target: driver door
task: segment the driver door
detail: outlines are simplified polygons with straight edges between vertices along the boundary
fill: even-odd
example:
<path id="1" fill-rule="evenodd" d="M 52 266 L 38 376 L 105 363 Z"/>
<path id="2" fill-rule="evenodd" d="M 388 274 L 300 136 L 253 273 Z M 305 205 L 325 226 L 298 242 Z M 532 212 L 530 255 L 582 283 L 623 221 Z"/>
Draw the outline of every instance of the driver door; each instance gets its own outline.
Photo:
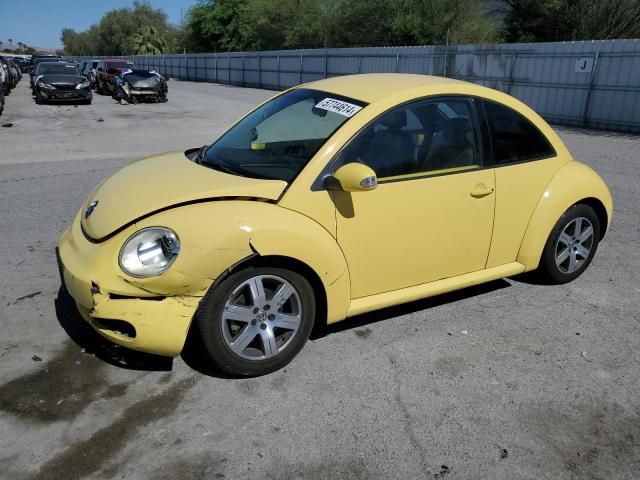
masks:
<path id="1" fill-rule="evenodd" d="M 393 110 L 380 117 L 351 141 L 338 158 L 334 170 L 347 163 L 360 162 L 370 166 L 378 175 L 378 188 L 364 192 L 335 192 L 337 239 L 346 256 L 351 280 L 352 298 L 358 298 L 408 287 L 484 269 L 489 251 L 492 231 L 495 197 L 494 169 L 482 169 L 482 148 L 473 100 L 459 97 L 451 97 L 416 102 Z"/>

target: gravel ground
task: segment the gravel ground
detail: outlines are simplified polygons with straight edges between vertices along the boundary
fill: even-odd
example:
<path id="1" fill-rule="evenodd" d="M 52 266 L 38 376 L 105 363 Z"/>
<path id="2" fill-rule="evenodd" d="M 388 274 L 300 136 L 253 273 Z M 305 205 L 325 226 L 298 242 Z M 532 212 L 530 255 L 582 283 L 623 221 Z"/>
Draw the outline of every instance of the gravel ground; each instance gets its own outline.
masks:
<path id="1" fill-rule="evenodd" d="M 60 294 L 54 252 L 58 237 L 95 184 L 112 171 L 142 155 L 211 142 L 233 120 L 273 92 L 206 84 L 170 81 L 169 103 L 133 106 L 117 105 L 110 98 L 96 96 L 92 106 L 38 106 L 33 102 L 25 80 L 9 98 L 0 123 L 13 123 L 0 131 L 0 316 L 0 479 L 198 479 L 235 478 L 304 479 L 310 478 L 581 479 L 640 479 L 640 316 L 639 137 L 560 129 L 560 133 L 576 157 L 595 167 L 609 184 L 616 204 L 613 225 L 589 270 L 574 283 L 557 287 L 528 284 L 525 279 L 511 279 L 355 318 L 313 338 L 287 368 L 265 377 L 245 380 L 227 379 L 211 371 L 192 345 L 182 357 L 171 360 L 124 351 L 102 341 L 79 320 L 67 298 Z"/>

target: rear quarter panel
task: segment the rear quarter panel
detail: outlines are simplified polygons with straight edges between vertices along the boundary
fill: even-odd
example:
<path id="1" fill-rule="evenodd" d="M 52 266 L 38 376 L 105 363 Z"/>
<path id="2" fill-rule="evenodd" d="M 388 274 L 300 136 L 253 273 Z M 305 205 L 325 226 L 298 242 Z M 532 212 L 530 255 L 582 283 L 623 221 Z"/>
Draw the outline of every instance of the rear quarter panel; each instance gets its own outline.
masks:
<path id="1" fill-rule="evenodd" d="M 607 213 L 607 225 L 601 225 L 601 236 L 608 228 L 611 221 L 613 205 L 612 197 L 606 185 L 599 175 L 589 167 L 577 161 L 571 161 L 562 167 L 554 176 L 545 189 L 535 209 L 528 226 L 518 254 L 517 261 L 525 265 L 526 270 L 532 270 L 538 267 L 541 255 L 550 233 L 559 218 L 568 208 L 584 199 L 594 198 L 601 202 Z"/>

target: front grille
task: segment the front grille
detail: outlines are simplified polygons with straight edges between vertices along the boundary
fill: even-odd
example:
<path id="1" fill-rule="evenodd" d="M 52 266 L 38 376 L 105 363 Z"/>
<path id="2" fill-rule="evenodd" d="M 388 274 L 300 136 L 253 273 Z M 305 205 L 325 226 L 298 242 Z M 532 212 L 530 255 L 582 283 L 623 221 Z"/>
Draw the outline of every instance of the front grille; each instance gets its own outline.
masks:
<path id="1" fill-rule="evenodd" d="M 54 87 L 58 90 L 65 91 L 74 90 L 76 89 L 76 85 L 74 84 L 53 84 Z"/>

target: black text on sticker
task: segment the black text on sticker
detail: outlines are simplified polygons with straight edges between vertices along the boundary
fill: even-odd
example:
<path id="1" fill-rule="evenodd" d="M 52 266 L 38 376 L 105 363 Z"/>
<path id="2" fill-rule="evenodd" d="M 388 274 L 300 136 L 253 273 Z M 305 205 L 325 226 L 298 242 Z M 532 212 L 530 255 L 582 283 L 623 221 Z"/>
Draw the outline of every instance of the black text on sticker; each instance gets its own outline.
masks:
<path id="1" fill-rule="evenodd" d="M 335 99 L 330 98 L 326 98 L 319 103 L 314 107 L 322 109 L 333 112 L 347 117 L 351 117 L 357 113 L 363 107 L 346 102 Z"/>

